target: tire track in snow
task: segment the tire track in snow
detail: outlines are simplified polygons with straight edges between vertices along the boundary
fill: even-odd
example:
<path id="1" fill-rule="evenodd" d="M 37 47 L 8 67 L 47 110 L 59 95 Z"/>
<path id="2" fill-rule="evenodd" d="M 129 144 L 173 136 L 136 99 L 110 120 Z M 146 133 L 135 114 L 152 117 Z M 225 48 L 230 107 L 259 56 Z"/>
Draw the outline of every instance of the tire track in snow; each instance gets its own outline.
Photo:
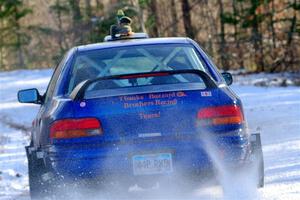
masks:
<path id="1" fill-rule="evenodd" d="M 0 200 L 29 199 L 28 187 L 27 166 L 26 151 L 25 153 L 24 146 L 28 143 L 29 137 L 29 132 L 30 128 L 22 124 L 15 122 L 8 117 L 1 114 L 0 119 L 0 128 L 1 132 L 0 139 Z"/>

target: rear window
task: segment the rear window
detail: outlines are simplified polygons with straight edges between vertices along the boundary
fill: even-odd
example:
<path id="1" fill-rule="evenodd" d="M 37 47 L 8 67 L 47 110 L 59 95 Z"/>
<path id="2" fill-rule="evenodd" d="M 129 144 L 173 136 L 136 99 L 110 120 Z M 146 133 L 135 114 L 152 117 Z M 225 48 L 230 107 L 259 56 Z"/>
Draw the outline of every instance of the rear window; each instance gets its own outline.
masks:
<path id="1" fill-rule="evenodd" d="M 88 79 L 93 79 L 100 77 L 125 74 L 162 71 L 171 70 L 197 69 L 209 73 L 207 68 L 200 58 L 192 45 L 179 44 L 152 45 L 134 46 L 127 47 L 96 50 L 82 53 L 77 56 L 74 63 L 68 89 L 69 93 L 81 82 Z M 194 77 L 196 75 L 174 75 L 167 80 L 162 78 L 141 78 L 134 80 L 117 80 L 105 81 L 100 88 L 92 86 L 87 90 L 91 90 L 94 88 L 98 88 L 107 89 L 121 87 L 129 87 L 135 85 L 149 85 L 177 83 L 201 81 L 201 79 Z"/>

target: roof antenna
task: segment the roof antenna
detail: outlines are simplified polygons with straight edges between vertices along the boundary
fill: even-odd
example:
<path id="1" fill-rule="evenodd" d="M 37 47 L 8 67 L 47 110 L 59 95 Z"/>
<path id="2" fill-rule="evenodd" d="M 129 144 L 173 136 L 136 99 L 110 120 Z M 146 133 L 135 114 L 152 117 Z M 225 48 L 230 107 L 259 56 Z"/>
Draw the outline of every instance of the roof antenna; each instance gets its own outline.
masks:
<path id="1" fill-rule="evenodd" d="M 122 9 L 121 9 L 117 11 L 117 24 L 113 25 L 112 24 L 110 28 L 110 32 L 112 39 L 115 39 L 124 36 L 129 36 L 133 34 L 131 26 L 132 19 L 126 16 L 125 15 Z"/>

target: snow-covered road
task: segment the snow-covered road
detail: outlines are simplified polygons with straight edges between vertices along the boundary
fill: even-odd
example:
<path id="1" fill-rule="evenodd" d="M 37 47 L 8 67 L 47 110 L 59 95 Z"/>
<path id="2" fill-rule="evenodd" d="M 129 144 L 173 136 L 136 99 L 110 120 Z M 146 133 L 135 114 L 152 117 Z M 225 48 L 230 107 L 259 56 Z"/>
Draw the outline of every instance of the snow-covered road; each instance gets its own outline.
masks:
<path id="1" fill-rule="evenodd" d="M 264 88 L 260 87 L 235 85 L 231 87 L 242 99 L 251 132 L 261 132 L 265 162 L 265 187 L 258 190 L 258 198 L 263 199 L 289 199 L 300 200 L 300 88 L 292 87 L 283 88 L 275 87 Z M 52 72 L 51 70 L 20 70 L 22 71 L 0 72 L 0 200 L 9 199 L 30 199 L 28 195 L 28 189 L 27 164 L 24 147 L 28 142 L 29 136 L 25 132 L 15 128 L 17 126 L 22 125 L 21 128 L 29 127 L 33 118 L 38 110 L 38 106 L 34 105 L 26 105 L 17 103 L 16 94 L 19 89 L 37 87 L 40 91 L 44 92 Z M 211 190 L 195 192 L 193 199 L 201 199 L 205 196 L 206 199 L 223 199 L 222 195 L 213 189 Z"/>
<path id="2" fill-rule="evenodd" d="M 233 88 L 236 92 L 243 100 L 244 106 L 250 129 L 254 132 L 257 131 L 261 132 L 263 147 L 265 166 L 265 187 L 260 192 L 262 199 L 300 199 L 300 88 L 261 88 L 246 86 L 234 86 Z"/>

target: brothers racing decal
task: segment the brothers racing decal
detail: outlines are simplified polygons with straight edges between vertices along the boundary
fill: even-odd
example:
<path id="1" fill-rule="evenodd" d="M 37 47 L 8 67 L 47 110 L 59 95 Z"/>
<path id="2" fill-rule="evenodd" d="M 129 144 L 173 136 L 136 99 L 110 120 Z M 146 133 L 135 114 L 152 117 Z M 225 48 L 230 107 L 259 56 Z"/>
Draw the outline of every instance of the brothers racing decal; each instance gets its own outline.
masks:
<path id="1" fill-rule="evenodd" d="M 170 92 L 168 93 L 154 93 L 143 95 L 134 95 L 124 96 L 120 96 L 119 99 L 123 104 L 123 108 L 127 109 L 130 108 L 138 108 L 152 106 L 174 106 L 178 104 L 178 98 L 186 97 L 187 96 L 185 92 Z"/>
<path id="2" fill-rule="evenodd" d="M 142 95 L 136 95 L 120 96 L 119 99 L 121 103 L 122 101 L 122 107 L 125 109 L 130 109 L 147 107 L 154 106 L 176 106 L 181 98 L 185 97 L 188 95 L 184 92 L 180 91 L 180 92 L 157 93 L 153 93 Z M 144 110 L 143 111 L 138 113 L 139 118 L 143 120 L 147 120 L 161 117 L 161 115 L 160 111 L 152 112 L 149 113 Z"/>

